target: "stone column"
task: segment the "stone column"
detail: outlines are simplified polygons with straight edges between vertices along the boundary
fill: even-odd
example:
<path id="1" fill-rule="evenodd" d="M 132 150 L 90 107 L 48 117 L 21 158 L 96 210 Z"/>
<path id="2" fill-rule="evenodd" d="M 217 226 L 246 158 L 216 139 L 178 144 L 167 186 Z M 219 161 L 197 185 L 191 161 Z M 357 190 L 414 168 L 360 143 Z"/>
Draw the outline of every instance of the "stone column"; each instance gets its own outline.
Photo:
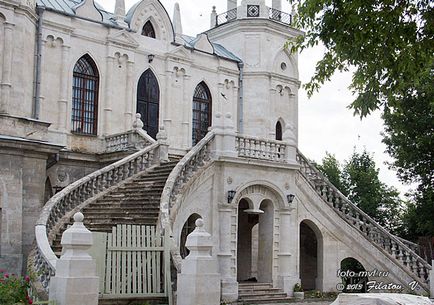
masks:
<path id="1" fill-rule="evenodd" d="M 49 296 L 50 300 L 55 300 L 57 305 L 98 305 L 99 278 L 96 274 L 96 263 L 87 252 L 93 243 L 92 234 L 83 224 L 84 215 L 79 212 L 74 215 L 74 224 L 63 233 L 61 243 L 63 247 L 63 254 L 56 264 L 56 273 L 55 277 L 51 279 L 50 284 Z"/>
<path id="2" fill-rule="evenodd" d="M 133 117 L 133 113 L 132 109 L 134 101 L 133 100 L 132 94 L 133 86 L 133 70 L 134 62 L 128 60 L 127 65 L 126 87 L 125 98 L 125 111 L 124 115 L 125 121 L 125 130 L 129 130 L 132 122 Z"/>
<path id="3" fill-rule="evenodd" d="M 177 305 L 220 305 L 220 276 L 216 259 L 211 256 L 210 253 L 213 244 L 211 235 L 203 228 L 204 224 L 201 218 L 196 221 L 196 229 L 187 237 L 186 246 L 191 252 L 182 263 L 181 274 L 178 275 L 178 284 Z"/>
<path id="4" fill-rule="evenodd" d="M 294 209 L 286 208 L 280 210 L 280 229 L 279 252 L 278 256 L 279 258 L 279 262 L 278 283 L 279 287 L 291 297 L 293 293 L 293 289 L 294 285 L 298 282 L 298 277 L 296 273 L 296 266 L 292 264 L 295 262 L 292 258 L 296 256 L 292 251 L 296 250 L 291 248 L 293 247 L 290 241 L 293 238 L 294 232 L 291 231 L 291 211 Z"/>
<path id="5" fill-rule="evenodd" d="M 232 120 L 232 116 L 229 112 L 224 116 L 220 113 L 216 113 L 215 118 L 214 116 L 213 130 L 215 134 L 215 138 L 213 151 L 216 156 L 237 157 L 238 155 L 235 147 L 236 135 L 233 121 Z"/>
<path id="6" fill-rule="evenodd" d="M 190 101 L 192 101 L 192 96 L 189 91 L 190 85 L 191 76 L 189 75 L 184 74 L 183 79 L 183 108 L 182 129 L 183 135 L 182 144 L 182 148 L 187 149 L 190 145 L 190 141 L 191 137 L 190 134 L 190 124 L 191 120 L 190 115 L 192 113 L 192 109 Z"/>
<path id="7" fill-rule="evenodd" d="M 2 75 L 0 109 L 0 113 L 8 113 L 10 94 L 11 89 L 12 85 L 11 83 L 12 61 L 12 52 L 14 48 L 13 42 L 12 37 L 13 39 L 13 34 L 14 24 L 6 22 L 4 25 L 4 39 L 3 62 L 3 68 Z"/>
<path id="8" fill-rule="evenodd" d="M 63 44 L 62 47 L 61 62 L 62 62 L 61 66 L 60 83 L 60 91 L 58 105 L 58 131 L 66 132 L 67 125 L 67 121 L 68 117 L 67 118 L 68 90 L 69 86 L 68 85 L 68 66 L 70 47 Z"/>
<path id="9" fill-rule="evenodd" d="M 103 135 L 107 135 L 111 134 L 111 118 L 112 106 L 111 102 L 112 96 L 112 90 L 113 86 L 112 79 L 114 62 L 115 58 L 112 56 L 107 56 L 106 69 L 106 77 L 105 75 L 106 81 L 105 87 L 104 112 L 104 123 L 103 125 L 104 127 L 102 131 Z"/>
<path id="10" fill-rule="evenodd" d="M 173 70 L 169 70 L 169 63 L 167 63 L 165 82 L 166 82 L 165 86 L 166 90 L 164 91 L 165 95 L 163 100 L 162 100 L 160 112 L 160 116 L 161 120 L 158 124 L 164 124 L 166 131 L 171 135 L 172 119 L 171 105 L 172 101 L 171 94 L 173 89 L 172 86 L 172 82 Z M 161 89 L 160 92 L 162 92 Z"/>
<path id="11" fill-rule="evenodd" d="M 234 277 L 231 273 L 231 263 L 232 255 L 230 245 L 231 247 L 231 216 L 233 212 L 233 207 L 229 204 L 219 204 L 219 238 L 220 250 L 218 254 L 222 286 L 221 285 L 222 293 L 222 301 L 226 302 L 230 302 L 238 300 L 238 283 Z"/>

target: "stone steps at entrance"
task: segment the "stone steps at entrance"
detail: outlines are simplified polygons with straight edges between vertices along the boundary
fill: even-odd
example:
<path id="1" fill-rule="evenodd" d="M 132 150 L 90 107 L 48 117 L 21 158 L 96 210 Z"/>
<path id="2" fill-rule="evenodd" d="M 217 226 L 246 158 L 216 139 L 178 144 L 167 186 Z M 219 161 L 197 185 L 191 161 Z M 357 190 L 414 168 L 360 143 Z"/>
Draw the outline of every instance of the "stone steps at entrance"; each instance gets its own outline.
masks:
<path id="1" fill-rule="evenodd" d="M 158 220 L 160 199 L 165 183 L 170 173 L 178 162 L 178 158 L 171 158 L 170 162 L 162 164 L 136 177 L 106 194 L 102 197 L 91 203 L 80 211 L 85 215 L 84 223 L 87 228 L 92 231 L 103 232 L 111 232 L 114 225 L 121 224 L 148 225 L 155 225 Z M 60 255 L 62 247 L 60 243 L 63 232 L 69 225 L 72 225 L 72 219 L 63 226 L 62 230 L 58 232 L 52 244 L 52 247 L 56 255 Z"/>
<path id="2" fill-rule="evenodd" d="M 274 288 L 271 283 L 239 283 L 239 296 L 238 302 L 242 304 L 263 304 L 278 303 L 287 302 L 293 299 L 289 297 L 288 298 L 287 294 L 278 288 Z"/>

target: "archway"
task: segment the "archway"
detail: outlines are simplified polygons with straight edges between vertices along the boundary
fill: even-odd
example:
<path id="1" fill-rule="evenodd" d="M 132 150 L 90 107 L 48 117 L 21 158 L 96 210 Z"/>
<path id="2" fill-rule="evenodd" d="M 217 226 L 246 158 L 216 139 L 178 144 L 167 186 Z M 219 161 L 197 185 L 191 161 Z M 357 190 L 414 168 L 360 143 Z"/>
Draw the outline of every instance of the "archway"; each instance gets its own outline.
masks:
<path id="1" fill-rule="evenodd" d="M 274 212 L 273 203 L 267 199 L 262 201 L 260 205 L 261 210 L 252 210 L 247 199 L 241 199 L 238 208 L 238 229 L 237 252 L 237 282 L 243 282 L 247 281 L 267 283 L 272 282 L 273 241 L 273 226 Z"/>
<path id="2" fill-rule="evenodd" d="M 141 117 L 144 124 L 143 128 L 152 138 L 156 139 L 156 134 L 158 133 L 159 119 L 159 106 L 160 92 L 158 82 L 153 72 L 148 68 L 141 76 L 139 80 L 137 92 L 137 110 L 136 112 L 141 114 Z"/>
<path id="3" fill-rule="evenodd" d="M 202 218 L 201 215 L 195 213 L 191 215 L 190 215 L 183 227 L 181 232 L 180 245 L 180 254 L 182 258 L 185 258 L 190 252 L 186 247 L 185 245 L 187 238 L 190 233 L 192 233 L 195 228 L 195 223 L 198 218 Z"/>
<path id="4" fill-rule="evenodd" d="M 340 276 L 344 285 L 343 292 L 356 293 L 362 293 L 367 291 L 367 284 L 368 280 L 367 273 L 363 265 L 356 259 L 352 257 L 347 257 L 341 261 L 339 273 Z"/>
<path id="5" fill-rule="evenodd" d="M 314 223 L 308 220 L 305 220 L 300 223 L 300 237 L 299 241 L 300 245 L 300 276 L 301 284 L 304 290 L 321 290 L 320 282 L 322 275 L 322 238 L 319 230 Z"/>

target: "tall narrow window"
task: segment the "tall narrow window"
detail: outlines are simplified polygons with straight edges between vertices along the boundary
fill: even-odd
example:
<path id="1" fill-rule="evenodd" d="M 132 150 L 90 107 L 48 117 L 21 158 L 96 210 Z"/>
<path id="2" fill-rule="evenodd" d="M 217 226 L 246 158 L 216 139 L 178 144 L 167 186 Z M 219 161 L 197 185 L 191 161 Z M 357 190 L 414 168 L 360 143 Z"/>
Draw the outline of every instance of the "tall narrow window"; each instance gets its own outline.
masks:
<path id="1" fill-rule="evenodd" d="M 281 142 L 282 138 L 282 126 L 279 120 L 276 124 L 276 129 L 275 127 L 276 131 L 275 129 L 276 140 L 280 140 Z"/>
<path id="2" fill-rule="evenodd" d="M 78 133 L 96 135 L 97 133 L 97 121 L 98 99 L 99 78 L 99 74 L 95 64 L 89 55 L 86 54 L 78 60 L 74 67 L 73 74 L 72 110 L 72 131 Z"/>
<path id="3" fill-rule="evenodd" d="M 159 120 L 159 96 L 160 94 L 158 82 L 155 76 L 152 71 L 148 68 L 142 75 L 139 80 L 137 92 L 137 113 L 140 113 L 144 124 L 143 129 L 146 130 L 149 135 L 155 139 L 158 132 Z"/>
<path id="4" fill-rule="evenodd" d="M 193 146 L 197 144 L 207 133 L 208 129 L 211 125 L 212 103 L 210 91 L 204 82 L 200 82 L 197 86 L 194 93 L 193 100 L 193 105 L 192 138 L 192 142 Z"/>
<path id="5" fill-rule="evenodd" d="M 142 35 L 145 36 L 153 38 L 156 38 L 155 31 L 153 26 L 151 22 L 149 21 L 147 22 L 146 22 L 142 29 Z"/>

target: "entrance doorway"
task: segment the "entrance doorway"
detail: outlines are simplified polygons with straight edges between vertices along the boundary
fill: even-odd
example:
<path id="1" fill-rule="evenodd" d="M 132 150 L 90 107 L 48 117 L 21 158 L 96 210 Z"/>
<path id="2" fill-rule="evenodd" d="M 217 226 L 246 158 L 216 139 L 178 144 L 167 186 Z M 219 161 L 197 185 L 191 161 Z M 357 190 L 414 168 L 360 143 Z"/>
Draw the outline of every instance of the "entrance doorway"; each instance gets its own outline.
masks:
<path id="1" fill-rule="evenodd" d="M 237 282 L 251 282 L 272 283 L 273 243 L 273 224 L 274 214 L 273 203 L 269 200 L 263 200 L 260 205 L 260 210 L 254 210 L 250 209 L 249 202 L 245 199 L 241 199 L 238 208 L 238 229 L 237 252 Z"/>
<path id="2" fill-rule="evenodd" d="M 300 274 L 301 284 L 304 290 L 321 290 L 322 270 L 322 239 L 320 231 L 312 221 L 305 220 L 300 223 Z"/>

